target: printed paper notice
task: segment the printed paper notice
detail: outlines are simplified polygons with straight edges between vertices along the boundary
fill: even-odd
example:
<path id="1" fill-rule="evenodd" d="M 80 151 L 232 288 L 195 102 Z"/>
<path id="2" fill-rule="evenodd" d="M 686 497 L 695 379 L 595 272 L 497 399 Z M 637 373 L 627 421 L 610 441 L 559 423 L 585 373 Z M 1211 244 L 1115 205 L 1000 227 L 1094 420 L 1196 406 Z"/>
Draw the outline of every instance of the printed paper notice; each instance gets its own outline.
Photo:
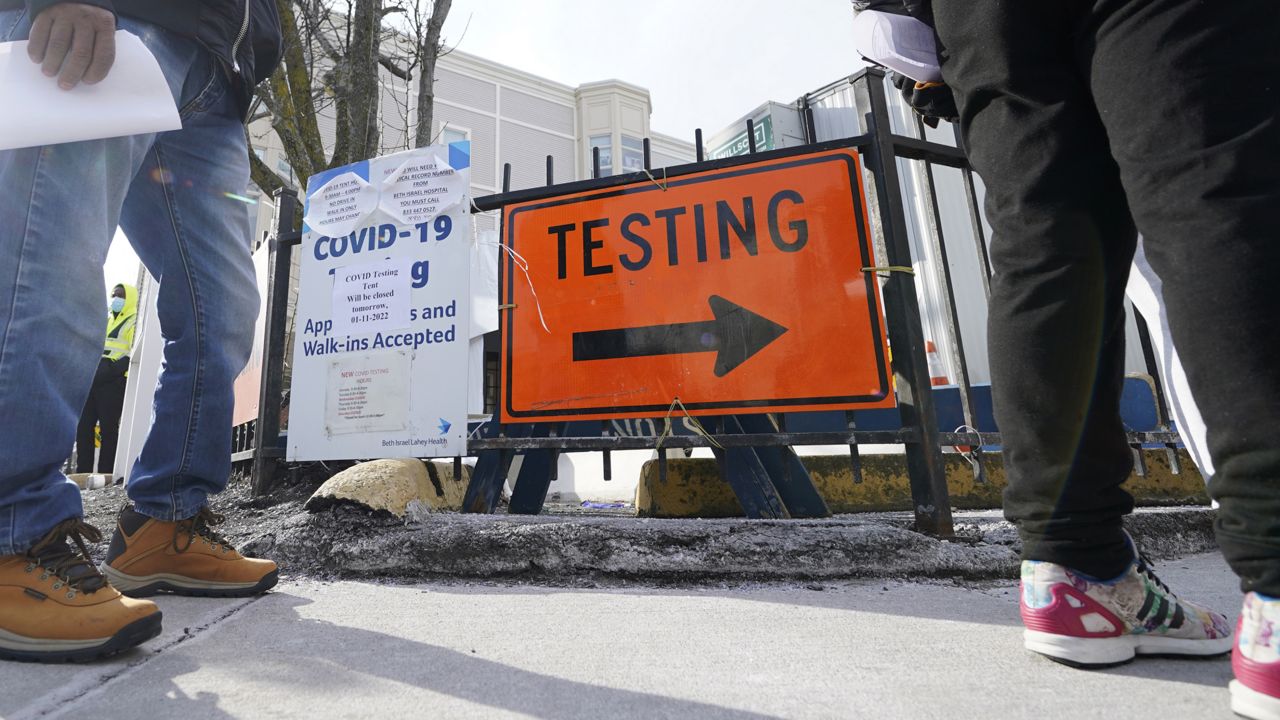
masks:
<path id="1" fill-rule="evenodd" d="M 411 270 L 404 259 L 390 259 L 377 262 L 336 268 L 333 289 L 333 320 L 335 333 L 360 334 L 407 328 L 411 322 L 410 312 Z"/>
<path id="2" fill-rule="evenodd" d="M 347 172 L 336 176 L 314 193 L 309 195 L 305 220 L 309 228 L 319 233 L 333 237 L 349 235 L 368 214 L 376 209 L 378 202 L 378 190 L 355 173 Z"/>
<path id="3" fill-rule="evenodd" d="M 329 435 L 375 432 L 397 432 L 407 429 L 409 409 L 410 358 L 406 352 L 396 351 L 352 356 L 329 362 L 326 405 L 326 430 Z"/>
<path id="4" fill-rule="evenodd" d="M 407 161 L 384 180 L 380 204 L 381 210 L 405 224 L 413 224 L 429 220 L 462 201 L 467 191 L 466 179 L 437 154 L 424 157 L 416 157 Z"/>

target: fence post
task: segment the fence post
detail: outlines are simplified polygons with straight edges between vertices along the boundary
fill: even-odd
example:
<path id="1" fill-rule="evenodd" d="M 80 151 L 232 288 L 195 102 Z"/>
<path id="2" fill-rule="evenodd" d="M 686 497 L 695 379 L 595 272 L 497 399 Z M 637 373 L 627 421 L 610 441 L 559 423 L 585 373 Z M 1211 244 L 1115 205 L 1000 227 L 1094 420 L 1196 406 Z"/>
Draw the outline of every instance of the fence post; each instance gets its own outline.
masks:
<path id="1" fill-rule="evenodd" d="M 290 188 L 279 188 L 274 194 L 276 206 L 275 235 L 270 239 L 268 260 L 269 278 L 266 298 L 262 299 L 267 308 L 264 327 L 264 348 L 259 412 L 256 424 L 253 460 L 252 491 L 254 495 L 264 495 L 272 490 L 279 459 L 285 454 L 277 445 L 280 432 L 280 416 L 283 386 L 284 360 L 292 251 L 293 242 L 281 239 L 293 234 L 297 205 L 297 193 Z"/>
<path id="2" fill-rule="evenodd" d="M 956 364 L 956 382 L 959 392 L 964 423 L 971 432 L 979 432 L 975 405 L 951 270 L 932 163 L 926 160 L 922 161 L 924 168 L 924 182 L 927 191 L 921 195 L 934 231 L 929 235 L 931 247 L 938 261 L 944 293 L 942 298 L 946 306 L 945 329 L 948 339 L 952 358 Z M 973 446 L 973 451 L 966 454 L 972 465 L 976 482 L 986 482 L 986 476 L 980 441 Z M 916 126 L 922 140 L 926 137 L 923 120 L 917 115 Z"/>
<path id="3" fill-rule="evenodd" d="M 903 272 L 891 272 L 883 287 L 883 292 L 899 411 L 903 425 L 917 430 L 917 437 L 905 446 L 917 530 L 944 537 L 953 535 L 953 525 L 939 438 L 918 299 L 913 276 Z M 873 140 L 865 159 L 872 175 L 887 256 L 882 262 L 890 266 L 911 267 L 912 260 L 899 174 L 882 71 L 867 69 L 854 78 L 857 104 L 865 114 L 865 129 Z"/>
<path id="4" fill-rule="evenodd" d="M 1138 333 L 1143 355 L 1147 370 L 1153 381 L 1153 393 L 1158 416 L 1157 430 L 1169 432 L 1171 416 L 1162 378 L 1162 371 L 1156 357 L 1148 323 L 1143 315 L 1130 303 Z M 1166 452 L 1173 474 L 1181 474 L 1181 462 L 1174 444 L 1166 443 Z M 1145 460 L 1142 446 L 1138 445 L 1135 449 L 1140 463 L 1139 467 L 1144 470 L 1141 474 L 1145 477 Z M 1180 434 L 1185 429 L 1179 428 Z"/>

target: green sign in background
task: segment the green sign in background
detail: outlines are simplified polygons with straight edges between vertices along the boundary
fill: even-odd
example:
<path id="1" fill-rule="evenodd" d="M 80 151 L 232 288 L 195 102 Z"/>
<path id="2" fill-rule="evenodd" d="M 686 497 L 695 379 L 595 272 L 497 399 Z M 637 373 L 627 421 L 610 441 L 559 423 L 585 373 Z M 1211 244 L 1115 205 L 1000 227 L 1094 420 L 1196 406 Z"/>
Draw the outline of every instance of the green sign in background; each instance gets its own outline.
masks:
<path id="1" fill-rule="evenodd" d="M 709 158 L 714 159 L 746 155 L 750 148 L 745 127 L 744 130 L 726 143 L 710 151 Z M 760 120 L 754 123 L 755 142 L 757 151 L 770 150 L 774 149 L 774 139 L 771 115 L 766 115 Z"/>

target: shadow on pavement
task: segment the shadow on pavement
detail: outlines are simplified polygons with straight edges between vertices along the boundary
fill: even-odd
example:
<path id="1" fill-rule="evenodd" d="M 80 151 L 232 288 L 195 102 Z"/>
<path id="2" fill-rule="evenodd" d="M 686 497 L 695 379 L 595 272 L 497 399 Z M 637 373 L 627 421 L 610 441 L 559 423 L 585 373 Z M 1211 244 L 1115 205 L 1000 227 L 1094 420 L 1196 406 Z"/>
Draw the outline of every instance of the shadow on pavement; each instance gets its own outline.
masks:
<path id="1" fill-rule="evenodd" d="M 257 656 L 252 666 L 255 679 L 301 690 L 306 698 L 306 688 L 330 690 L 349 684 L 352 675 L 367 675 L 458 698 L 474 704 L 541 718 L 596 720 L 603 717 L 660 717 L 723 720 L 771 720 L 774 716 L 649 693 L 598 686 L 531 671 L 443 647 L 373 631 L 300 617 L 296 609 L 313 602 L 278 590 L 253 605 L 261 628 L 269 617 L 270 637 L 247 638 L 246 651 Z M 165 706 L 171 699 L 175 677 L 200 670 L 189 662 L 174 663 L 172 658 L 156 666 L 168 682 L 157 689 L 166 695 L 139 704 L 145 707 Z M 219 631 L 222 636 L 239 631 L 234 620 Z M 182 713 L 186 717 L 230 717 L 226 714 Z M 195 701 L 204 702 L 211 693 L 196 693 Z M 166 711 L 155 717 L 172 717 L 180 714 Z M 206 657 L 205 662 L 221 662 L 224 658 Z M 197 647 L 188 652 L 201 656 Z"/>
<path id="2" fill-rule="evenodd" d="M 201 691 L 188 694 L 174 680 L 179 677 L 198 672 L 201 668 L 200 658 L 187 654 L 166 652 L 152 656 L 143 646 L 98 663 L 55 665 L 0 662 L 0 673 L 23 668 L 42 673 L 64 672 L 67 683 L 82 685 L 79 691 L 65 692 L 60 701 L 49 698 L 36 698 L 13 695 L 3 699 L 15 701 L 17 705 L 8 708 L 0 707 L 0 718 L 11 720 L 24 720 L 58 714 L 69 709 L 65 716 L 77 716 L 75 707 L 84 695 L 100 686 L 95 680 L 125 664 L 141 667 L 162 657 L 164 670 L 159 682 L 139 686 L 131 682 L 128 676 L 114 678 L 114 684 L 105 687 L 106 695 L 91 702 L 97 706 L 93 713 L 106 717 L 115 716 L 111 709 L 119 702 L 132 703 L 140 696 L 145 696 L 145 701 L 140 704 L 147 714 L 134 717 L 181 718 L 188 720 L 235 720 L 234 716 L 219 708 L 221 699 L 218 693 Z"/>
<path id="3" fill-rule="evenodd" d="M 152 697 L 146 705 L 149 717 L 162 718 L 184 718 L 188 720 L 235 720 L 236 717 L 219 708 L 220 697 L 216 692 L 198 691 L 188 694 L 173 680 L 178 677 L 200 671 L 200 664 L 197 656 L 172 652 L 172 657 L 167 657 L 164 661 L 166 683 L 155 685 L 149 685 L 143 688 L 130 684 L 128 677 L 110 694 L 121 693 L 131 694 L 141 691 Z"/>

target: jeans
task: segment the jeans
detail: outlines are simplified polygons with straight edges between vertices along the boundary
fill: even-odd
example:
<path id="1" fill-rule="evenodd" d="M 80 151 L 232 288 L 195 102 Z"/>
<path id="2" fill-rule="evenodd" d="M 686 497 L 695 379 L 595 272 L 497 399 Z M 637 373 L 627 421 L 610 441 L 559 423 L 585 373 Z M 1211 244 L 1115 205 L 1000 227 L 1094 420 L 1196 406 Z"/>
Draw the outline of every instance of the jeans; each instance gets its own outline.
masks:
<path id="1" fill-rule="evenodd" d="M 1138 231 L 1149 263 L 1162 282 L 1170 330 L 1207 428 L 1208 451 L 1216 471 L 1209 490 L 1221 505 L 1216 527 L 1219 544 L 1245 590 L 1280 595 L 1280 440 L 1280 298 L 1275 288 L 1280 259 L 1280 81 L 1280 6 L 1271 0 L 1207 3 L 1178 0 L 1101 0 L 1052 3 L 934 0 L 944 77 L 956 94 L 966 149 L 988 189 L 986 207 L 993 230 L 989 344 L 996 418 L 1003 434 L 1008 476 L 1004 513 L 1020 527 L 1025 558 L 1060 563 L 1100 578 L 1115 577 L 1133 560 L 1120 522 L 1134 503 L 1122 486 L 1133 465 L 1118 410 L 1123 367 L 1123 298 Z"/>
<path id="2" fill-rule="evenodd" d="M 191 517 L 225 486 L 230 473 L 232 382 L 249 359 L 258 301 L 250 250 L 250 209 L 242 200 L 248 180 L 246 136 L 227 71 L 196 42 L 121 16 L 119 26 L 139 36 L 156 57 L 179 107 L 183 129 L 169 132 L 0 152 L 0 406 L 0 555 L 23 552 L 60 521 L 83 514 L 79 491 L 59 470 L 70 451 L 103 344 L 104 258 L 118 224 L 158 285 L 158 312 L 164 344 L 163 369 L 156 388 L 151 429 L 131 472 L 128 494 L 140 513 L 166 521 Z M 24 10 L 0 11 L 0 40 L 25 39 L 31 20 Z"/>

